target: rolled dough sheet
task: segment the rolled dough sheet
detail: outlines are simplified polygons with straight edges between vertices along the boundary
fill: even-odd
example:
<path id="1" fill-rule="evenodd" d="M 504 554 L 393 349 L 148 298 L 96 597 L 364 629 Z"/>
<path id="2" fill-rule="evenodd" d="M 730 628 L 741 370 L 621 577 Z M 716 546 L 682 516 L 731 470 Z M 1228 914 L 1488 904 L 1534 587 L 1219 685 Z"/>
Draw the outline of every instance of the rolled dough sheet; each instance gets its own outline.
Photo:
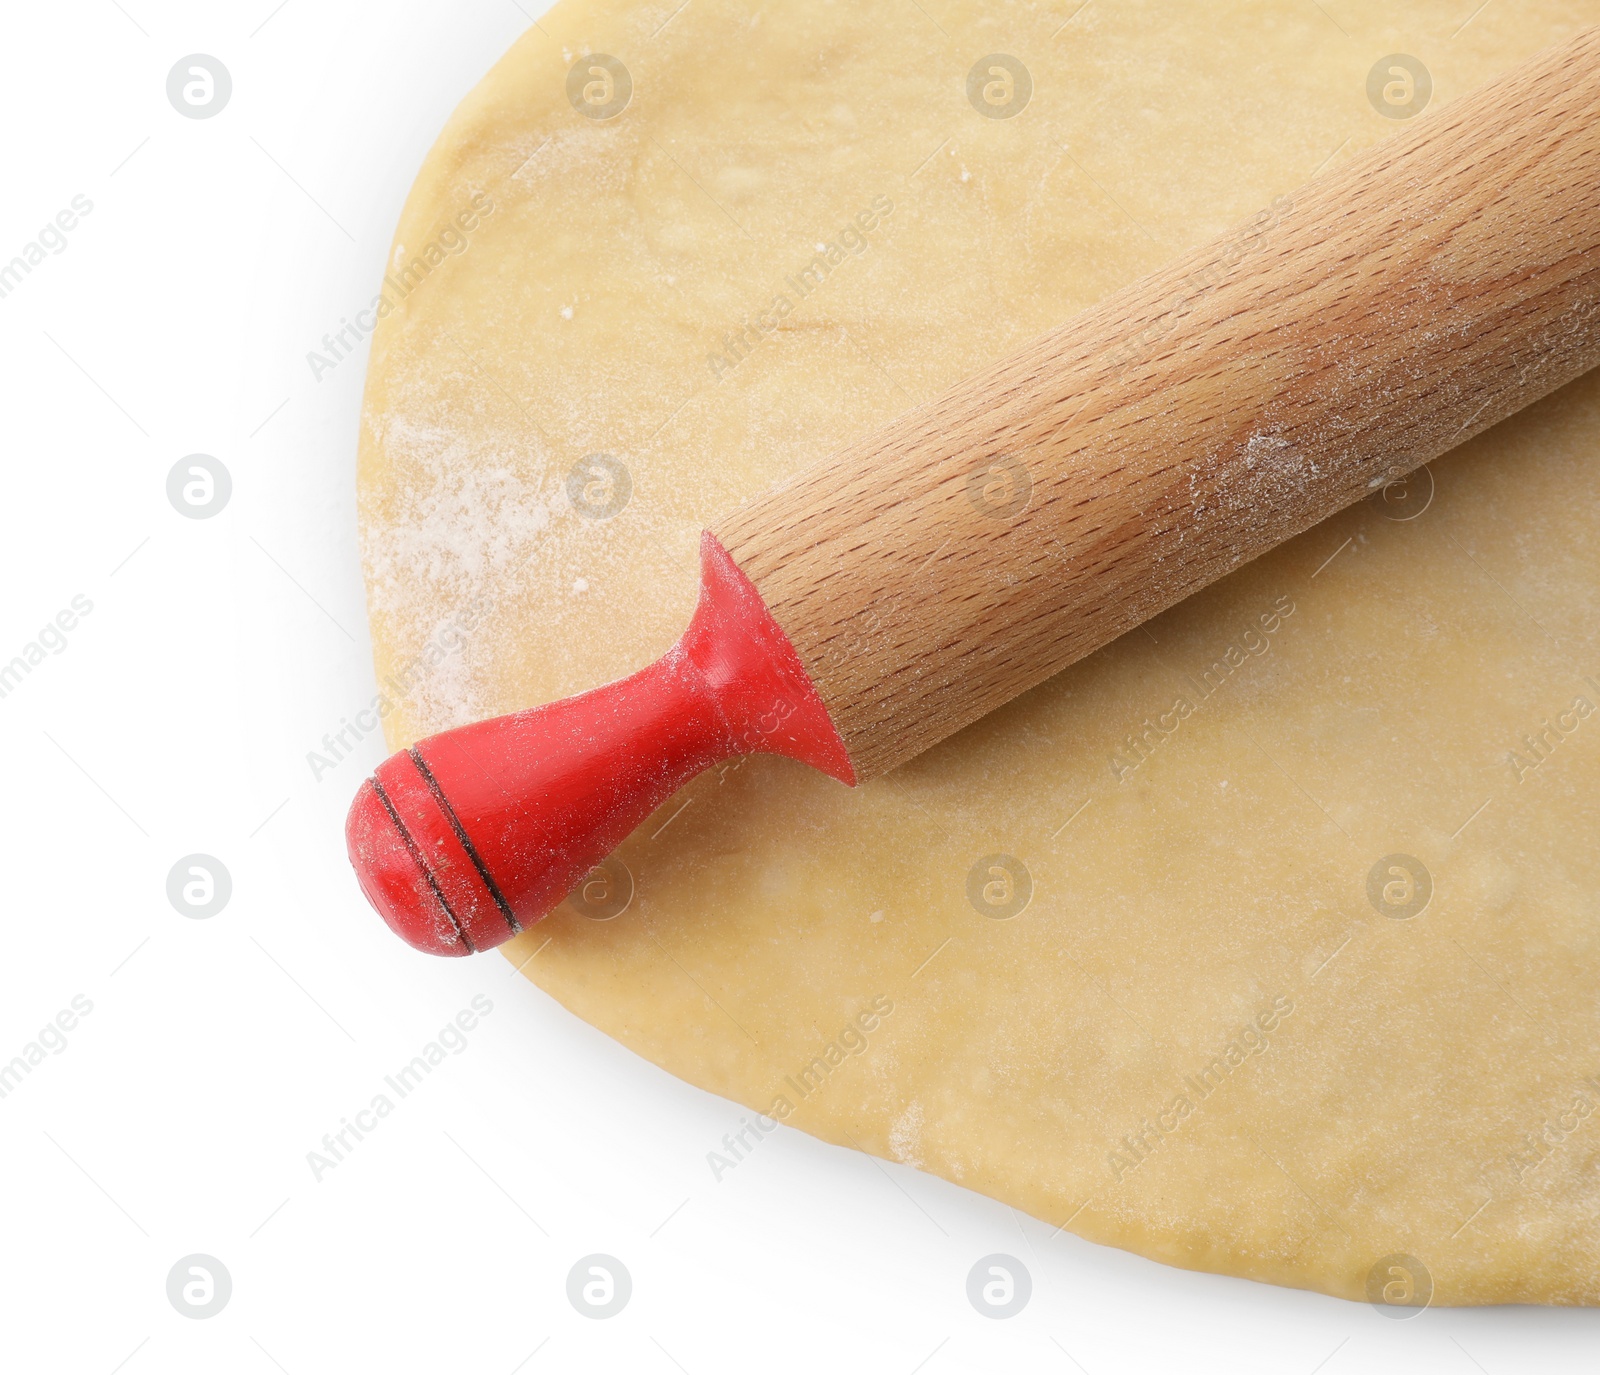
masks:
<path id="1" fill-rule="evenodd" d="M 1336 517 L 892 774 L 855 791 L 770 757 L 703 775 L 622 847 L 617 868 L 505 951 L 562 1004 L 675 1075 L 809 1132 L 941 1175 L 1092 1239 L 1172 1263 L 1360 1298 L 1398 1255 L 1435 1304 L 1600 1302 L 1600 823 L 1599 378 L 1590 376 L 1385 495 Z M 1596 0 L 1490 5 L 1414 3 L 1404 31 L 1367 0 L 995 6 L 566 0 L 525 35 L 462 104 L 424 165 L 401 220 L 378 311 L 361 440 L 359 511 L 388 743 L 566 695 L 634 670 L 669 646 L 692 610 L 698 531 L 727 509 L 1190 246 L 1248 219 L 1318 170 L 1399 127 L 1368 100 L 1368 72 L 1392 53 L 1421 60 L 1436 106 L 1600 15 Z M 1032 95 L 1008 118 L 968 100 L 968 73 L 997 53 L 1026 67 Z"/>

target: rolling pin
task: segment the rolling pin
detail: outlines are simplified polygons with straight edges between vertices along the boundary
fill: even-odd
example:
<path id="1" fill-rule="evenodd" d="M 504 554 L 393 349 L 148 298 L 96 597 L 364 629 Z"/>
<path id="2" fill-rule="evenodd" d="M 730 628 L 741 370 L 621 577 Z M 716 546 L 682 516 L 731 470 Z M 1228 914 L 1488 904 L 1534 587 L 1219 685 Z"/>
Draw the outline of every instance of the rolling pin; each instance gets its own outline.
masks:
<path id="1" fill-rule="evenodd" d="M 1278 201 L 1248 224 L 1119 291 L 1023 349 L 737 509 L 703 536 L 700 599 L 685 634 L 662 658 L 630 677 L 562 701 L 438 734 L 390 757 L 359 790 L 345 827 L 349 853 L 366 896 L 399 935 L 421 950 L 453 956 L 495 946 L 545 915 L 638 825 L 699 771 L 741 753 L 786 754 L 852 785 L 891 769 L 1240 565 L 1511 415 L 1600 362 L 1600 29 L 1587 29 Z"/>

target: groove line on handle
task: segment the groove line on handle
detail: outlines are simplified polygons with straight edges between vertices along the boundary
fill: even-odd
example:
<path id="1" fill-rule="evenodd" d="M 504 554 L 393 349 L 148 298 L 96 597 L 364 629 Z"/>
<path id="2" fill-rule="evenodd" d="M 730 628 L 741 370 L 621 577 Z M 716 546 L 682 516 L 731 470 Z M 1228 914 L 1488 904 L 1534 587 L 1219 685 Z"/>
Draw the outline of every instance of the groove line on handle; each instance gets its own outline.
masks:
<path id="1" fill-rule="evenodd" d="M 463 924 L 453 911 L 441 890 L 409 830 L 405 825 L 386 793 L 380 781 L 374 776 L 370 781 L 376 796 L 384 808 L 412 858 L 420 871 L 441 908 L 449 918 L 463 944 L 469 953 L 475 953 L 476 949 L 466 931 Z"/>
<path id="2" fill-rule="evenodd" d="M 522 927 L 482 859 L 432 772 L 416 748 L 412 747 L 407 753 L 426 783 L 435 801 L 450 824 L 468 857 L 474 866 L 512 932 L 520 933 Z"/>

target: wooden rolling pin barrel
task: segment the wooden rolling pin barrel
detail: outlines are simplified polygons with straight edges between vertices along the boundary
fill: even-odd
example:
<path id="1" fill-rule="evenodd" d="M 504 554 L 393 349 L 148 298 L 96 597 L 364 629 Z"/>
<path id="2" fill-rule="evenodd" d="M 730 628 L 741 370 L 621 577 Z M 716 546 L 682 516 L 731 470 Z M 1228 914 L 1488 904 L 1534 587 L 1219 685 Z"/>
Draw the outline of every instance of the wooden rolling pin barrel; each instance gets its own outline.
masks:
<path id="1" fill-rule="evenodd" d="M 349 852 L 366 895 L 398 934 L 423 951 L 458 955 L 499 944 L 545 914 L 650 813 L 700 770 L 742 752 L 788 754 L 851 784 L 887 771 L 1243 563 L 1511 415 L 1600 362 L 1600 30 L 1588 29 L 1278 201 L 1249 224 L 1120 291 L 1008 358 L 733 512 L 703 538 L 701 600 L 683 639 L 636 675 L 570 699 L 436 735 L 388 759 L 358 793 L 346 827 Z"/>

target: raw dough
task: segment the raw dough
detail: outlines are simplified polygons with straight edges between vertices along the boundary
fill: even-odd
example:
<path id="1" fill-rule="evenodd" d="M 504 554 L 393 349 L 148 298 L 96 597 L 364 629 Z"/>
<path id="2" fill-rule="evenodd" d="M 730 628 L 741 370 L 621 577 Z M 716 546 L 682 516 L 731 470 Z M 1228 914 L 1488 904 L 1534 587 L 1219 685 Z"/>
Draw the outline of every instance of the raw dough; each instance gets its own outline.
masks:
<path id="1" fill-rule="evenodd" d="M 1600 861 L 1600 598 L 1600 378 L 1589 377 L 1379 500 L 1339 516 L 880 781 L 853 792 L 787 761 L 764 759 L 701 777 L 620 850 L 636 891 L 620 916 L 620 871 L 505 949 L 540 985 L 583 1017 L 683 1078 L 811 1132 L 940 1174 L 1088 1237 L 1170 1262 L 1359 1298 L 1394 1255 L 1421 1260 L 1437 1303 L 1600 1302 Z M 361 515 L 373 630 L 390 746 L 475 718 L 555 698 L 629 672 L 667 647 L 690 613 L 699 530 L 730 506 L 1206 237 L 1395 127 L 1368 104 L 1367 74 L 1386 53 L 1420 57 L 1440 103 L 1600 15 L 1597 0 L 1489 6 L 1461 31 L 1461 1 L 1409 5 L 1413 28 L 1393 30 L 1376 0 L 1343 0 L 1336 25 L 1304 1 L 918 7 L 899 0 L 772 6 L 564 0 L 466 98 L 422 169 L 399 226 L 371 361 L 361 448 Z M 625 110 L 595 121 L 568 101 L 568 70 L 586 52 L 615 55 L 632 83 Z M 994 52 L 1021 59 L 1032 97 L 1013 118 L 984 118 L 967 98 L 969 69 Z"/>

